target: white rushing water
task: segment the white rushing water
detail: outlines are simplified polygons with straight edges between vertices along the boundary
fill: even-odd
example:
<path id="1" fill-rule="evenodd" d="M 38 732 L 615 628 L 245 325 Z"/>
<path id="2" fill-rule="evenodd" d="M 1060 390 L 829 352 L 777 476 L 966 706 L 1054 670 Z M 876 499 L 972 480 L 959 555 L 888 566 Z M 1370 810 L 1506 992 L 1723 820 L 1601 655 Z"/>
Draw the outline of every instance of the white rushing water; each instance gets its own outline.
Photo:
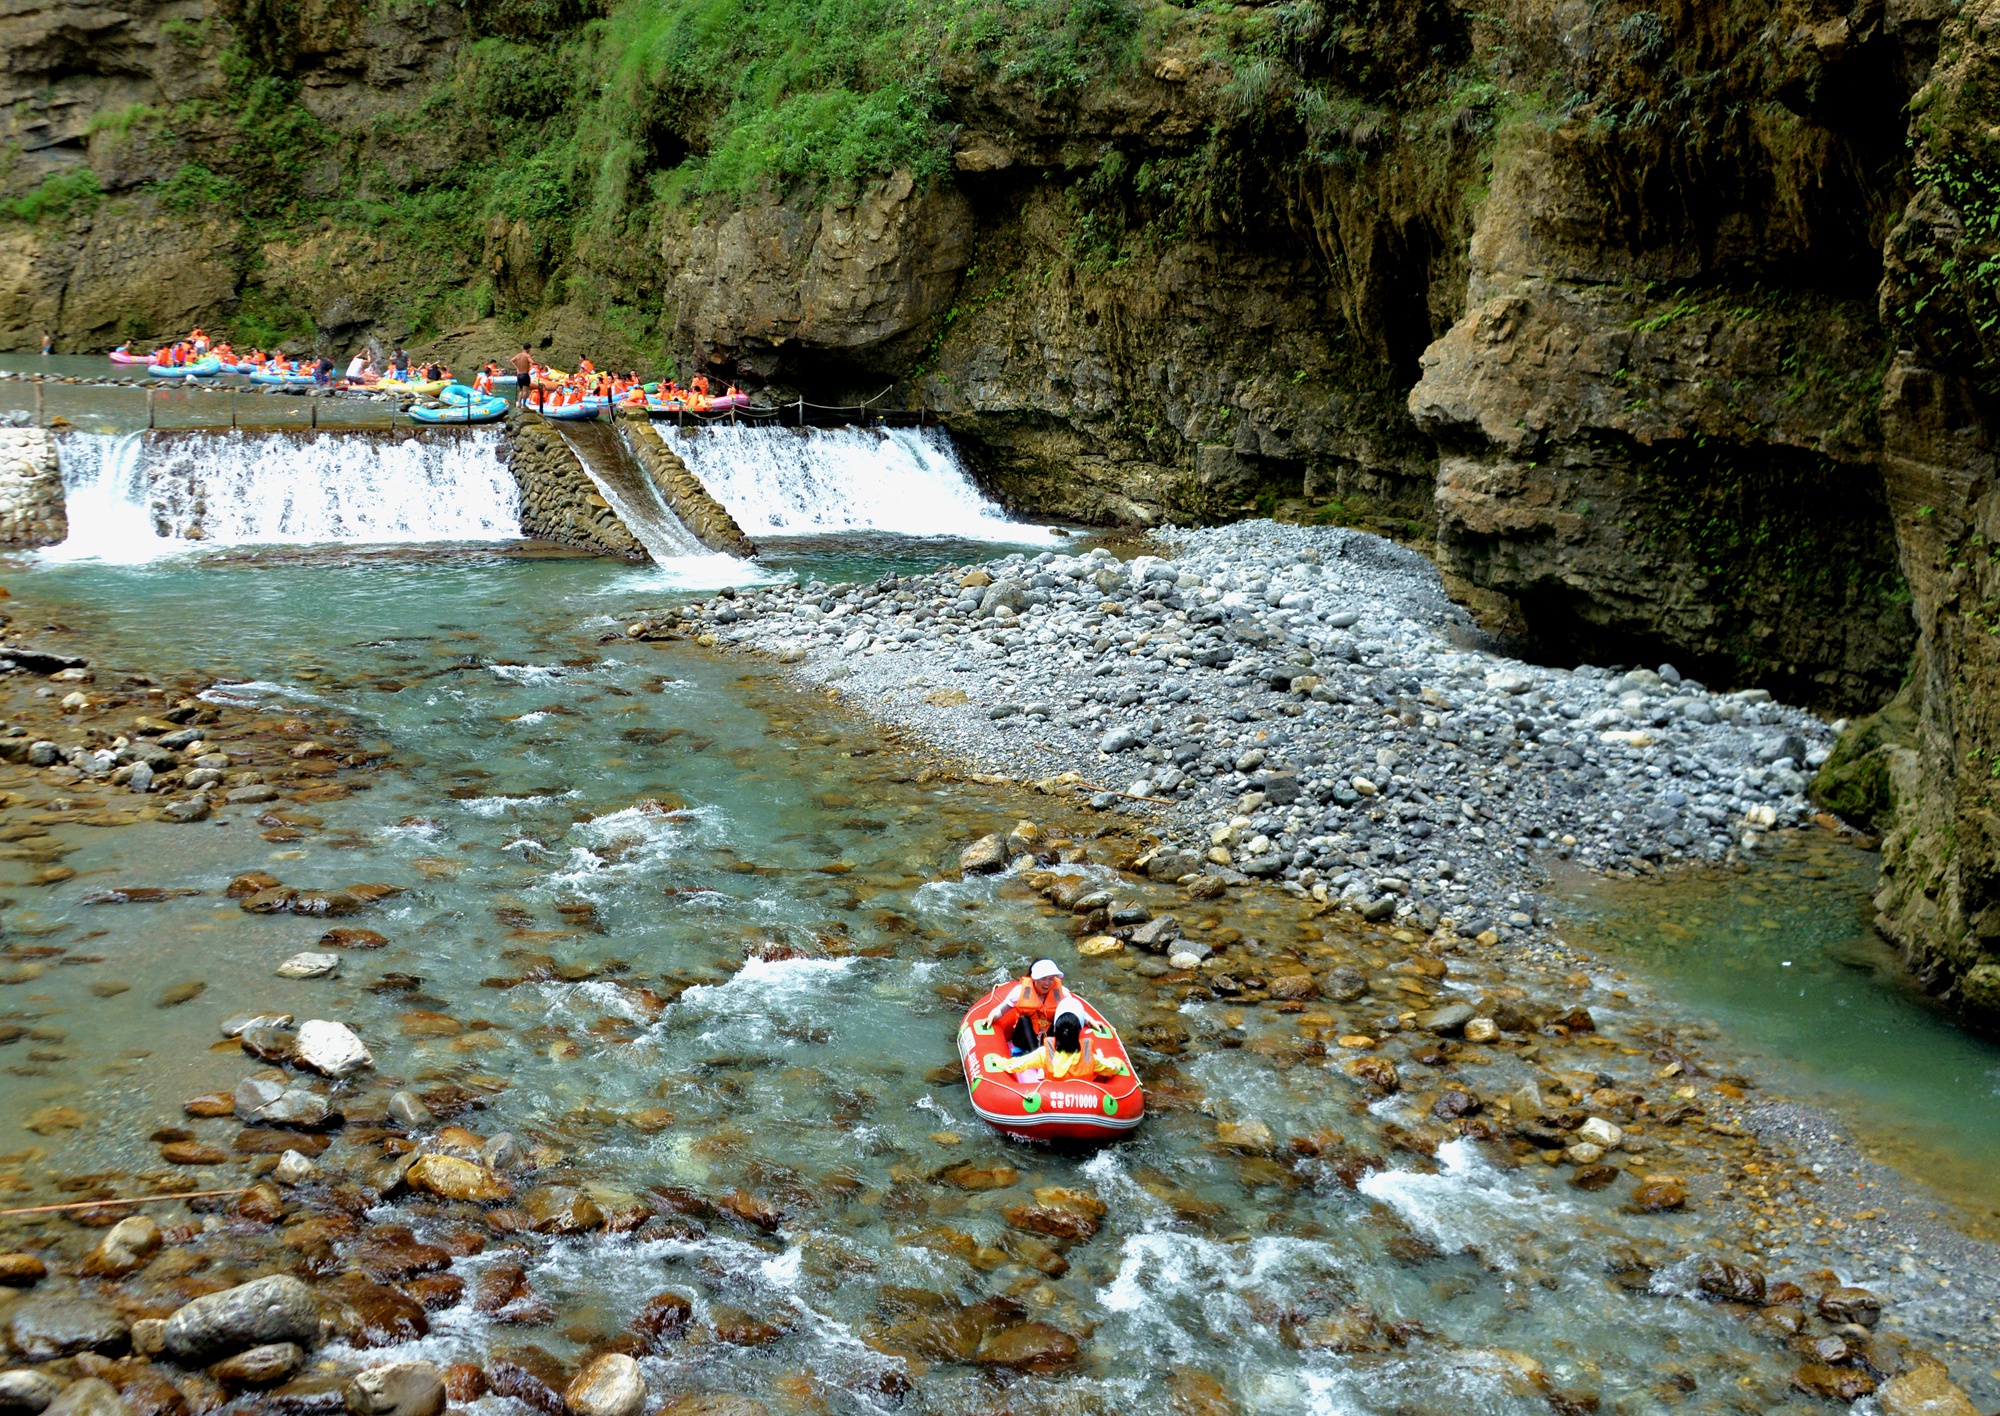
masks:
<path id="1" fill-rule="evenodd" d="M 46 553 L 51 559 L 135 563 L 201 545 L 494 541 L 520 538 L 517 486 L 500 459 L 498 434 L 484 430 L 451 438 L 393 440 L 328 432 L 312 436 L 236 433 L 151 439 L 140 433 L 116 438 L 77 434 L 58 441 L 69 519 L 69 539 Z"/>
<path id="2" fill-rule="evenodd" d="M 1011 520 L 977 488 L 947 435 L 940 429 L 813 429 L 802 436 L 796 429 L 715 426 L 691 435 L 664 428 L 673 448 L 751 537 L 808 535 L 864 531 L 1038 545 L 1053 538 L 1048 529 Z"/>
<path id="3" fill-rule="evenodd" d="M 669 507 L 649 475 L 637 464 L 617 427 L 557 425 L 588 478 L 651 557 L 665 585 L 678 589 L 705 589 L 765 578 L 746 562 L 706 548 Z M 605 458 L 614 459 L 615 465 L 603 465 Z"/>
<path id="4" fill-rule="evenodd" d="M 156 533 L 144 458 L 144 434 L 131 433 L 118 436 L 76 434 L 58 440 L 59 457 L 64 483 L 68 533 L 65 541 L 43 553 L 49 559 L 127 562 L 149 559 L 172 545 Z"/>

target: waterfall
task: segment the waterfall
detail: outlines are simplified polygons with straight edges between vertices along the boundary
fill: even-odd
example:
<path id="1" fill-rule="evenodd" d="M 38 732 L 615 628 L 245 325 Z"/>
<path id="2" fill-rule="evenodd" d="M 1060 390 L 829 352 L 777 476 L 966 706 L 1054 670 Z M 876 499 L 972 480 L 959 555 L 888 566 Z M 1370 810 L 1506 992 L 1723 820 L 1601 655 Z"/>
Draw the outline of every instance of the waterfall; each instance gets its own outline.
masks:
<path id="1" fill-rule="evenodd" d="M 58 441 L 68 507 L 69 539 L 47 553 L 55 559 L 143 560 L 198 543 L 212 545 L 489 541 L 519 538 L 518 488 L 500 459 L 497 432 L 485 430 L 427 438 L 325 432 L 315 435 L 229 433 L 107 437 L 73 433 Z"/>
<path id="2" fill-rule="evenodd" d="M 75 433 L 58 439 L 58 456 L 64 488 L 68 532 L 66 541 L 43 552 L 48 558 L 62 560 L 88 559 L 122 563 L 145 561 L 172 549 L 174 544 L 156 533 L 144 463 L 145 437 L 141 432 L 114 436 Z"/>
<path id="3" fill-rule="evenodd" d="M 674 450 L 751 538 L 865 531 L 1038 545 L 1054 538 L 1047 529 L 1007 519 L 1004 510 L 980 493 L 946 434 L 940 429 L 813 429 L 804 435 L 789 429 L 713 426 L 691 435 L 662 426 Z"/>

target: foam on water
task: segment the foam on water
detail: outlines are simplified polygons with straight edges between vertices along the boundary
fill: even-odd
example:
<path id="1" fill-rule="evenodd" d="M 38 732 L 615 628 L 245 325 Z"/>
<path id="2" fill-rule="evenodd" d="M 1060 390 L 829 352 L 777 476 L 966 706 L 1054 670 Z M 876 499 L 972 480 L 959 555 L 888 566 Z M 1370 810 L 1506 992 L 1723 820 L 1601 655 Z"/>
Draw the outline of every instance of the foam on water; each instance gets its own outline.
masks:
<path id="1" fill-rule="evenodd" d="M 1008 520 L 1003 510 L 980 492 L 944 431 L 935 429 L 814 429 L 805 434 L 779 428 L 713 427 L 693 436 L 668 432 L 671 445 L 749 536 L 793 536 L 864 531 L 1021 544 L 1043 544 L 1057 539 L 1049 529 Z"/>
<path id="2" fill-rule="evenodd" d="M 1442 1144 L 1437 1150 L 1438 1172 L 1429 1174 L 1402 1170 L 1376 1171 L 1360 1180 L 1359 1191 L 1393 1208 L 1406 1222 L 1447 1252 L 1486 1251 L 1511 1247 L 1518 1239 L 1530 1243 L 1555 1228 L 1557 1219 L 1571 1208 L 1542 1190 L 1519 1185 L 1481 1158 L 1472 1142 L 1461 1138 Z"/>

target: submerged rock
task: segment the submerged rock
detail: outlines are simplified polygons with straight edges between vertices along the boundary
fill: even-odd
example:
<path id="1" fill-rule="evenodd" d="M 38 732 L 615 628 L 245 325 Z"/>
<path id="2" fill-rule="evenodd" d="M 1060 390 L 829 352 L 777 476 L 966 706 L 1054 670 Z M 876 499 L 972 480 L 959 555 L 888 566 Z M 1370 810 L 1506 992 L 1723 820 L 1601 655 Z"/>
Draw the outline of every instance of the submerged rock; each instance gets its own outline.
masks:
<path id="1" fill-rule="evenodd" d="M 1025 1322 L 989 1334 L 979 1344 L 974 1359 L 979 1365 L 1008 1368 L 1012 1370 L 1043 1372 L 1058 1370 L 1074 1363 L 1079 1356 L 1079 1345 L 1074 1337 L 1053 1326 L 1038 1322 Z"/>
<path id="2" fill-rule="evenodd" d="M 360 1273 L 349 1272 L 339 1276 L 320 1290 L 332 1328 L 356 1347 L 389 1346 L 416 1340 L 430 1331 L 422 1305 L 393 1287 L 373 1283 Z"/>

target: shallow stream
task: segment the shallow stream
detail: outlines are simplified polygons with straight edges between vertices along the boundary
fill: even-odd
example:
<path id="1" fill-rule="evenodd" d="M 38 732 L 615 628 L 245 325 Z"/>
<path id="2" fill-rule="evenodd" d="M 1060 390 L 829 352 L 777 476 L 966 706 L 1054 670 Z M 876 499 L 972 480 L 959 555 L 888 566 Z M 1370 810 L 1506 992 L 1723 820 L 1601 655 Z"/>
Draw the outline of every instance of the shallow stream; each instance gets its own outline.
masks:
<path id="1" fill-rule="evenodd" d="M 60 1174 L 158 1171 L 149 1132 L 177 1122 L 183 1097 L 236 1084 L 252 1064 L 215 1046 L 222 1018 L 250 1007 L 350 1020 L 391 1077 L 477 1099 L 460 1123 L 550 1146 L 607 1193 L 661 1186 L 755 1194 L 784 1213 L 780 1228 L 647 1240 L 591 1234 L 539 1249 L 530 1278 L 555 1309 L 546 1322 L 505 1331 L 465 1306 L 441 1311 L 417 1351 L 452 1359 L 523 1339 L 569 1354 L 617 1330 L 650 1294 L 675 1287 L 718 1324 L 739 1310 L 785 1334 L 760 1345 L 693 1345 L 648 1364 L 656 1387 L 814 1394 L 836 1410 L 873 1410 L 902 1379 L 914 1379 L 907 1410 L 985 1411 L 1009 1382 L 1019 1409 L 1157 1408 L 1167 1393 L 1229 1393 L 1246 1411 L 1547 1411 L 1549 1391 L 1598 1394 L 1606 1411 L 1735 1410 L 1744 1382 L 1780 1401 L 1787 1363 L 1715 1308 L 1613 1284 L 1619 1253 L 1684 1244 L 1685 1221 L 1621 1214 L 1610 1197 L 1549 1188 L 1548 1172 L 1498 1171 L 1458 1141 L 1430 1160 L 1392 1145 L 1406 1104 L 1359 1109 L 1345 1080 L 1304 1060 L 1291 1018 L 1212 1006 L 1172 1012 L 1149 981 L 1106 965 L 1086 975 L 1055 915 L 1017 881 L 943 881 L 962 841 L 1036 807 L 938 781 L 789 687 L 689 647 L 597 643 L 633 604 L 658 602 L 658 577 L 600 561 L 407 552 L 22 567 L 11 576 L 16 608 L 97 643 L 99 676 L 190 671 L 241 681 L 220 694 L 280 718 L 306 706 L 396 754 L 371 790 L 252 823 L 69 829 L 75 880 L 16 896 L 13 934 L 80 955 L 5 990 L 9 1014 L 45 1031 L 14 1048 L 0 1077 L 0 1120 L 15 1190 L 41 1198 Z M 1138 1140 L 1092 1157 L 1021 1149 L 982 1133 L 952 1075 L 952 1034 L 964 1001 L 1041 951 L 1056 953 L 1123 1028 L 1177 1027 L 1212 1042 L 1149 1069 L 1154 1111 Z M 390 937 L 330 980 L 280 981 L 275 964 L 316 942 L 325 921 L 245 914 L 220 891 L 250 868 L 301 886 L 381 881 L 407 890 L 360 920 Z M 921 1294 L 990 1298 L 1088 1340 L 1075 1368 L 1008 1378 L 940 1357 Z M 1353 1190 L 1327 1164 L 1218 1153 L 1213 1117 L 1262 1119 L 1277 1135 L 1321 1133 L 1330 1153 L 1399 1156 Z M 1090 1190 L 1109 1206 L 1102 1233 L 1057 1259 L 1002 1218 L 1050 1183 Z M 84 904 L 110 885 L 196 888 L 201 894 L 156 904 Z M 960 1160 L 1019 1171 L 993 1191 L 935 1182 Z M 1299 927 L 1283 910 L 1230 916 L 1283 942 Z M 56 1106 L 82 1113 L 81 1127 L 30 1135 L 20 1125 Z M 868 1345 L 865 1336 L 934 1353 L 914 1362 Z M 162 1008 L 167 989 L 197 982 L 199 997 Z"/>
<path id="2" fill-rule="evenodd" d="M 1760 1061 L 1762 1071 L 1851 1122 L 1867 1150 L 1953 1199 L 1988 1232 L 2000 1230 L 2000 1045 L 1959 1028 L 1920 992 L 1870 921 L 1878 858 L 1832 839 L 1807 839 L 1744 871 L 1699 873 L 1644 883 L 1577 878 L 1574 938 L 1605 958 L 1628 966 Z"/>

